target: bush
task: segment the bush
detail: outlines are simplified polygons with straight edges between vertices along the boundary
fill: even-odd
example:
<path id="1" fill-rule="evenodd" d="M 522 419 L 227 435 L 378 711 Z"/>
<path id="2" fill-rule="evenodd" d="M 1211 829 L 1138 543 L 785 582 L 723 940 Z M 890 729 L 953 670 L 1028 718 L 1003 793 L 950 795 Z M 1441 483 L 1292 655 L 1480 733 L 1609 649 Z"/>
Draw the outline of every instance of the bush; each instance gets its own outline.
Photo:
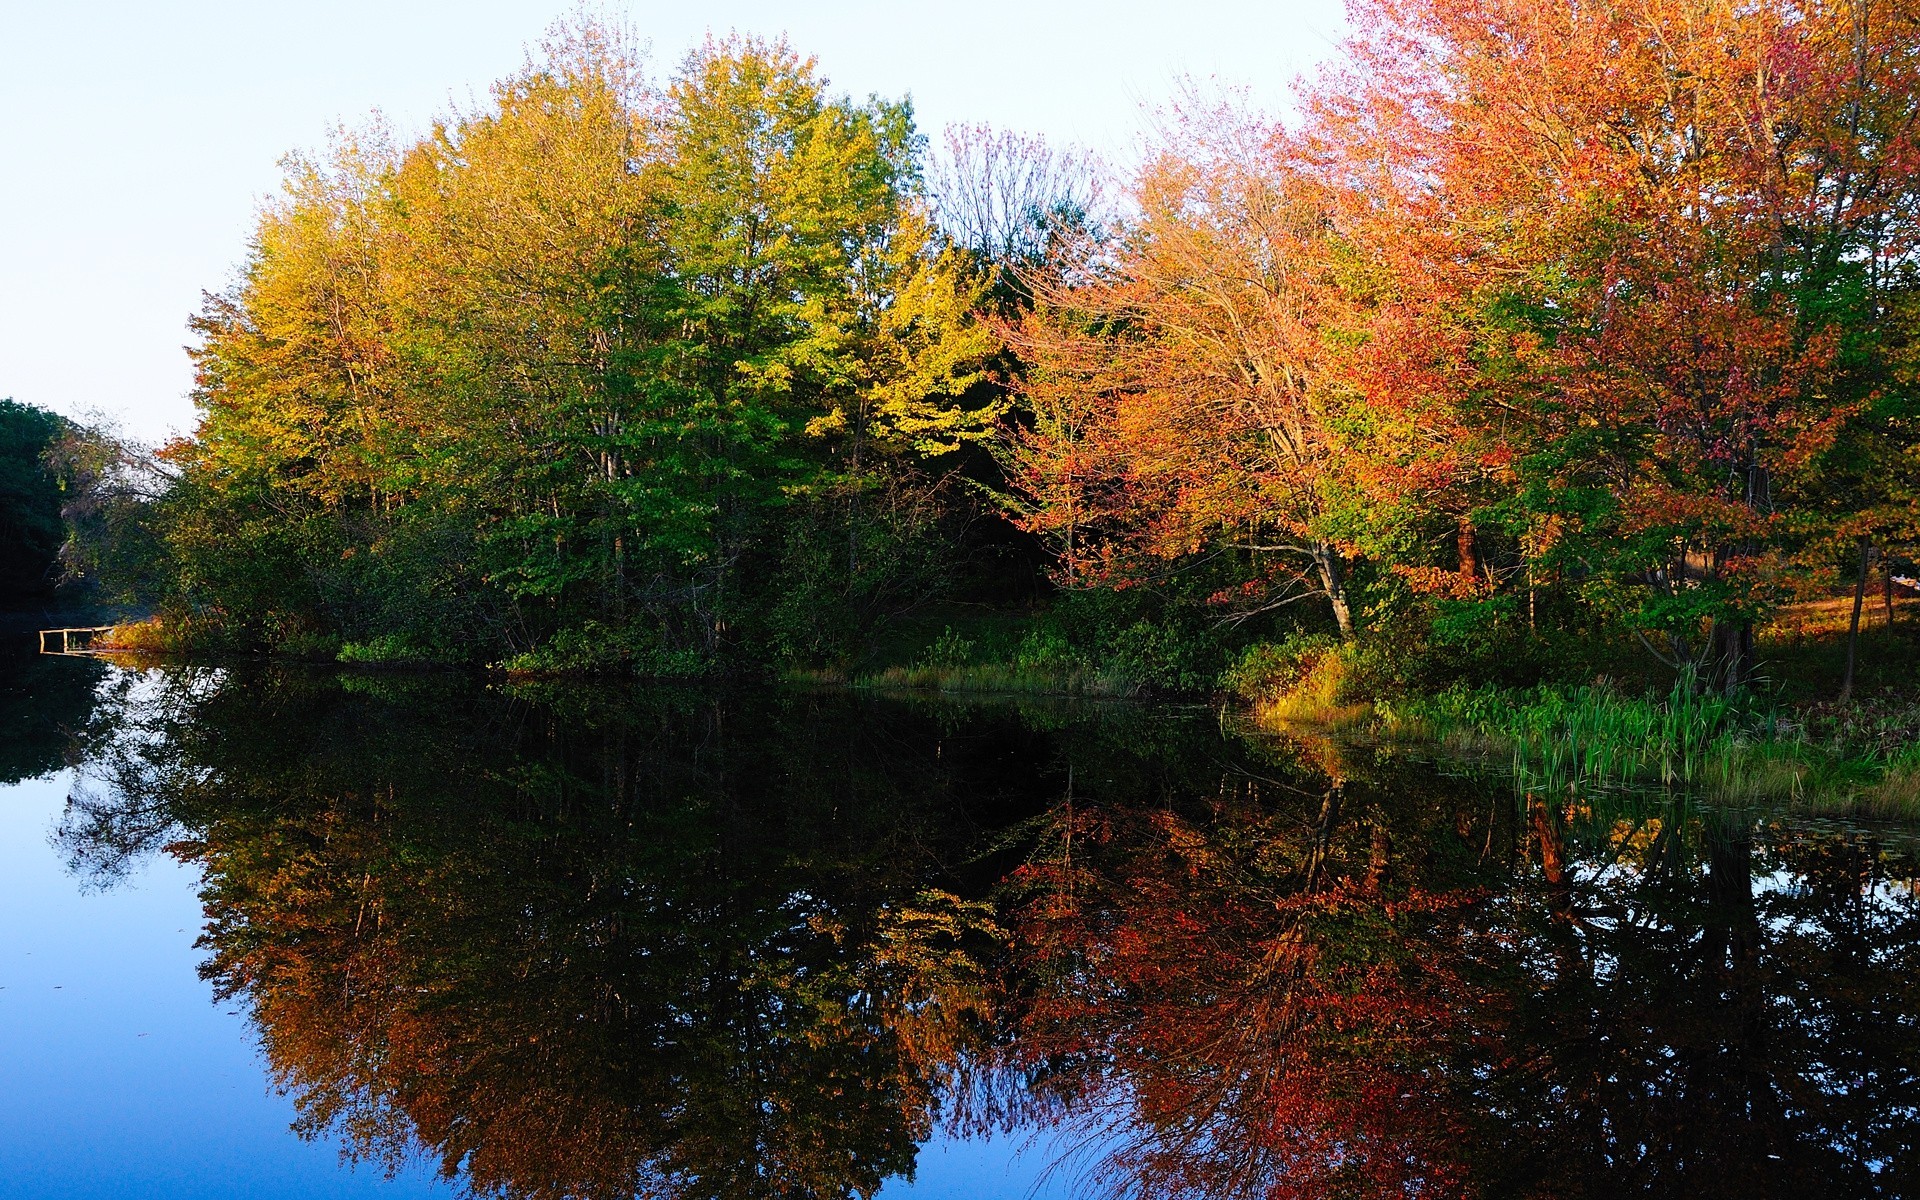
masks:
<path id="1" fill-rule="evenodd" d="M 1324 655 L 1339 648 L 1338 640 L 1328 635 L 1295 633 L 1278 642 L 1262 642 L 1246 647 L 1235 662 L 1222 673 L 1220 683 L 1224 689 L 1254 704 L 1270 703 L 1295 689 L 1312 666 Z"/>
<path id="2" fill-rule="evenodd" d="M 709 673 L 714 665 L 697 650 L 664 648 L 658 638 L 644 631 L 613 626 L 591 620 L 580 626 L 561 630 L 539 648 L 510 657 L 497 665 L 510 674 L 532 676 L 613 673 L 629 673 L 649 678 L 668 679 L 696 678 Z"/>
<path id="3" fill-rule="evenodd" d="M 348 661 L 339 658 L 344 648 L 340 639 L 331 633 L 308 630 L 298 630 L 282 636 L 274 652 L 285 657 L 317 661 Z"/>
<path id="4" fill-rule="evenodd" d="M 1391 675 L 1384 667 L 1390 660 L 1378 650 L 1318 634 L 1294 634 L 1278 643 L 1264 643 L 1249 647 L 1222 677 L 1223 686 L 1250 701 L 1259 715 L 1276 720 L 1335 726 L 1353 725 L 1372 715 L 1372 701 L 1385 694 L 1379 687 Z"/>
<path id="5" fill-rule="evenodd" d="M 389 634 L 358 642 L 350 641 L 341 645 L 336 656 L 338 662 L 349 664 L 431 665 L 453 665 L 462 661 L 458 654 L 444 648 L 425 646 L 401 634 Z"/>
<path id="6" fill-rule="evenodd" d="M 973 661 L 976 645 L 973 641 L 962 636 L 949 626 L 941 634 L 918 658 L 915 665 L 924 668 L 950 668 L 968 665 Z"/>
<path id="7" fill-rule="evenodd" d="M 164 621 L 158 617 L 151 617 L 140 621 L 117 624 L 103 640 L 103 645 L 114 650 L 137 654 L 170 655 L 183 653 L 195 648 L 186 628 L 177 623 Z"/>
<path id="8" fill-rule="evenodd" d="M 1065 634 L 1051 625 L 1039 625 L 1027 630 L 1013 653 L 1012 662 L 1017 669 L 1030 672 L 1065 671 L 1081 665 L 1081 661 Z"/>

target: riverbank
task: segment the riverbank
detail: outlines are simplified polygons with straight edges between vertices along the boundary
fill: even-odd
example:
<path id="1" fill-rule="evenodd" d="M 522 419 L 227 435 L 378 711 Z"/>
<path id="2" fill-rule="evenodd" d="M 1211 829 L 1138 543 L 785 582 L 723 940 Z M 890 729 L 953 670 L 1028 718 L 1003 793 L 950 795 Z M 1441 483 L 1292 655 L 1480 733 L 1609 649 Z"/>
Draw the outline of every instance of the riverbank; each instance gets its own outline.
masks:
<path id="1" fill-rule="evenodd" d="M 1575 683 L 1583 663 L 1561 655 L 1557 677 L 1518 686 L 1375 642 L 1346 643 L 1315 634 L 1252 644 L 1229 656 L 1202 631 L 1070 611 L 949 613 L 904 634 L 857 668 L 779 670 L 787 681 L 871 691 L 945 695 L 1160 700 L 1212 697 L 1218 703 L 1244 705 L 1256 725 L 1352 742 L 1415 746 L 1507 771 L 1528 791 L 1558 794 L 1629 788 L 1683 789 L 1720 802 L 1777 804 L 1818 815 L 1920 820 L 1920 621 L 1870 616 L 1857 649 L 1852 698 L 1838 699 L 1845 660 L 1845 606 L 1826 599 L 1784 609 L 1760 631 L 1761 685 L 1735 699 L 1712 694 L 1686 680 L 1663 686 L 1651 658 L 1587 647 L 1583 659 L 1618 664 Z M 114 645 L 146 654 L 178 652 L 177 632 L 148 620 L 121 626 L 113 635 Z M 338 661 L 359 667 L 400 665 L 342 653 Z"/>

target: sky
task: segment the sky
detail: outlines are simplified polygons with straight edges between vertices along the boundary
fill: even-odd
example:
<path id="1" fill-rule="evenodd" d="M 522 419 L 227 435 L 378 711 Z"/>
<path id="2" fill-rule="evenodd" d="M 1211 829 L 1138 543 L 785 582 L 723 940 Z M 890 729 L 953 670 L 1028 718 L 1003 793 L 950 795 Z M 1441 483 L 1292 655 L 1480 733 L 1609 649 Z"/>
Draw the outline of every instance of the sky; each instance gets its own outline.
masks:
<path id="1" fill-rule="evenodd" d="M 552 21 L 577 10 L 571 0 L 234 0 L 107 2 L 80 0 L 0 0 L 0 394 L 73 416 L 106 420 L 148 442 L 192 430 L 187 320 L 205 291 L 225 289 L 243 259 L 258 204 L 277 189 L 282 155 L 323 145 L 330 127 L 363 122 L 377 109 L 400 131 L 417 131 L 517 68 Z M 837 92 L 912 97 L 922 130 L 933 135 L 950 123 L 980 121 L 1083 146 L 1122 162 L 1146 126 L 1146 111 L 1174 95 L 1184 77 L 1247 89 L 1258 104 L 1283 109 L 1291 81 L 1333 55 L 1343 30 L 1342 0 L 1116 0 L 1106 3 L 988 0 L 906 3 L 643 0 L 597 5 L 593 10 L 626 21 L 651 44 L 656 67 L 667 71 L 709 32 L 786 33 L 797 50 L 815 56 Z"/>

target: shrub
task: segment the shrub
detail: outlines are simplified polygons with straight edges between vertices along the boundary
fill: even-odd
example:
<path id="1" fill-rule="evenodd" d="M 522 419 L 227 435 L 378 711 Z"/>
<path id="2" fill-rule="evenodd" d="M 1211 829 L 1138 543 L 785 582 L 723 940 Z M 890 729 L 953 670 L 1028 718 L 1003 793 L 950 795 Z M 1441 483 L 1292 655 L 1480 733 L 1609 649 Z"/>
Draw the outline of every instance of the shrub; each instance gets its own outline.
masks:
<path id="1" fill-rule="evenodd" d="M 543 646 L 513 656 L 496 665 L 511 675 L 530 676 L 623 673 L 658 679 L 692 679 L 710 673 L 714 664 L 698 651 L 687 648 L 667 648 L 651 633 L 590 620 L 582 625 L 560 630 Z"/>
<path id="2" fill-rule="evenodd" d="M 338 662 L 349 664 L 431 665 L 452 665 L 462 661 L 457 654 L 444 648 L 424 646 L 401 634 L 388 634 L 362 641 L 351 641 L 341 644 L 336 656 Z"/>
<path id="3" fill-rule="evenodd" d="M 1141 686 L 1162 691 L 1192 691 L 1204 689 L 1209 681 L 1208 674 L 1200 668 L 1205 647 L 1178 627 L 1163 623 L 1155 623 L 1142 619 L 1123 629 L 1114 637 L 1106 659 L 1111 671 Z"/>
<path id="4" fill-rule="evenodd" d="M 972 662 L 976 648 L 975 642 L 963 636 L 948 626 L 921 654 L 916 661 L 917 666 L 925 668 L 953 668 L 967 665 Z"/>
<path id="5" fill-rule="evenodd" d="M 193 647 L 186 628 L 176 622 L 169 622 L 155 616 L 140 621 L 116 624 L 98 647 L 131 653 L 163 655 L 182 653 Z"/>
<path id="6" fill-rule="evenodd" d="M 1064 633 L 1050 625 L 1039 625 L 1027 630 L 1013 653 L 1012 662 L 1017 669 L 1024 671 L 1065 671 L 1080 665 L 1080 659 Z"/>
<path id="7" fill-rule="evenodd" d="M 1331 636 L 1319 634 L 1293 634 L 1279 642 L 1261 642 L 1247 647 L 1221 677 L 1221 687 L 1256 705 L 1270 703 L 1293 690 L 1319 659 L 1338 648 L 1340 643 Z"/>

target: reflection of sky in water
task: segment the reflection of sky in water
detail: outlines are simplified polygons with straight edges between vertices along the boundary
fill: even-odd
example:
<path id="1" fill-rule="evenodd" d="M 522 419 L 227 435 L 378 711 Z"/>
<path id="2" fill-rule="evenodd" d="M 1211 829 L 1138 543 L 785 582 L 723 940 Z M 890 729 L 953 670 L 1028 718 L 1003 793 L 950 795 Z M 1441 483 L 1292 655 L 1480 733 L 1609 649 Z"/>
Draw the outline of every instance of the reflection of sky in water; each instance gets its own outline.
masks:
<path id="1" fill-rule="evenodd" d="M 230 1006 L 216 1008 L 195 969 L 202 956 L 192 945 L 202 923 L 191 871 L 166 858 L 154 859 L 121 887 L 87 894 L 64 871 L 48 839 L 69 782 L 62 776 L 0 788 L 0 1010 L 0 1178 L 9 1197 L 328 1197 L 449 1195 L 423 1170 L 389 1183 L 378 1170 L 343 1170 L 335 1146 L 305 1143 L 288 1131 L 293 1105 L 269 1091 L 251 1031 Z"/>
<path id="2" fill-rule="evenodd" d="M 251 1031 L 231 1005 L 216 1006 L 195 971 L 203 955 L 192 947 L 202 921 L 192 872 L 164 856 L 152 859 L 128 881 L 106 892 L 86 892 L 65 872 L 48 838 L 67 792 L 67 775 L 0 788 L 0 1194 L 11 1200 L 165 1198 L 450 1197 L 455 1193 L 422 1167 L 389 1182 L 378 1169 L 344 1167 L 332 1142 L 306 1143 L 289 1131 L 293 1104 L 270 1091 Z M 1016 1155 L 1024 1138 L 997 1143 L 935 1143 L 922 1150 L 916 1186 L 895 1180 L 880 1193 L 887 1198 L 1038 1197 L 1066 1194 L 1064 1185 L 1031 1191 L 1046 1162 L 1042 1151 Z"/>

